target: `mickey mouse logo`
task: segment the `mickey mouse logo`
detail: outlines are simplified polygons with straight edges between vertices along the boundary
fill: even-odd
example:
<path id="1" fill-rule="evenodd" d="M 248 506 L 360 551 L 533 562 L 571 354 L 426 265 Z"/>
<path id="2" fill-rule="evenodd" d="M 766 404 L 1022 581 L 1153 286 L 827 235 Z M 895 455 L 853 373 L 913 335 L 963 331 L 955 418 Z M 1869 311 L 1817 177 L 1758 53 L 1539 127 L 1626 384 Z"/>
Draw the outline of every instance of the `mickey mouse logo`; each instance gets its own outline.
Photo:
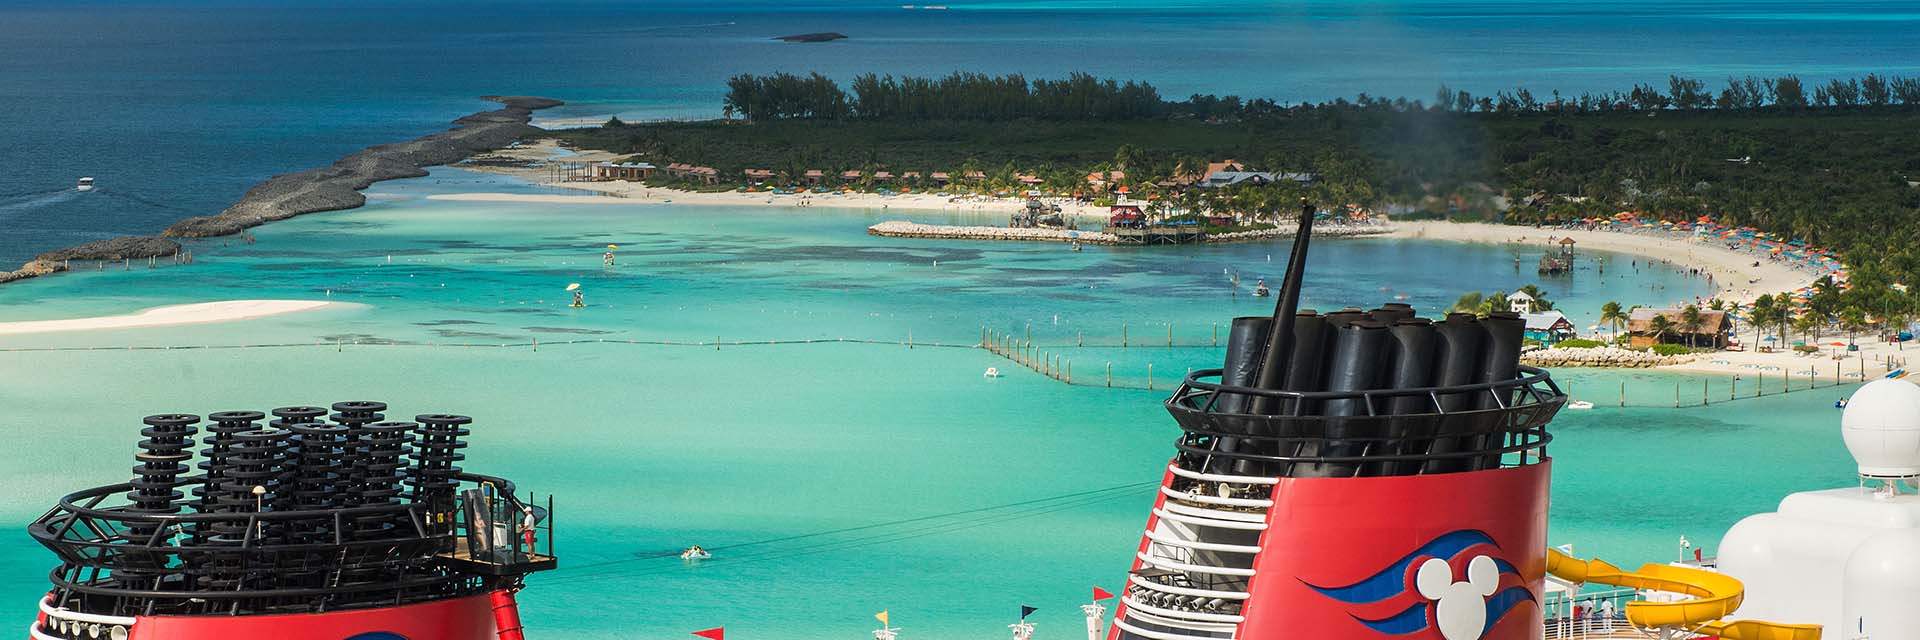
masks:
<path id="1" fill-rule="evenodd" d="M 1514 565 L 1502 559 L 1499 546 L 1483 531 L 1464 529 L 1442 534 L 1404 554 L 1373 573 L 1355 581 L 1331 585 L 1300 580 L 1314 591 L 1329 599 L 1348 605 L 1347 613 L 1355 623 L 1381 636 L 1449 640 L 1476 640 L 1483 637 L 1519 606 L 1538 602 Z M 1455 581 L 1454 567 L 1465 561 L 1465 581 Z"/>
<path id="2" fill-rule="evenodd" d="M 1466 581 L 1454 582 L 1452 567 L 1448 561 L 1438 558 L 1430 558 L 1420 566 L 1414 580 L 1419 594 L 1435 603 L 1434 618 L 1442 636 L 1447 640 L 1477 640 L 1486 628 L 1486 599 L 1498 590 L 1500 569 L 1491 557 L 1479 554 L 1469 562 Z"/>

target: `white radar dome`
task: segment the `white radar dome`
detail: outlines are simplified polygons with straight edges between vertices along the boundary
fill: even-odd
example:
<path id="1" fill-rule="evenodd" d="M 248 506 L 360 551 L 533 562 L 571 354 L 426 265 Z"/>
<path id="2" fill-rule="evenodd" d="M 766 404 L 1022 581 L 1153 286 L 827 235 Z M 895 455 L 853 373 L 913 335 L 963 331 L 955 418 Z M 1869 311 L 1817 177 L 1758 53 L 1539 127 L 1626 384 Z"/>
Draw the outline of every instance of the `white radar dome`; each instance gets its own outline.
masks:
<path id="1" fill-rule="evenodd" d="M 1857 463 L 1860 475 L 1875 477 L 1905 477 L 1920 476 L 1920 386 L 1902 380 L 1884 379 L 1868 383 L 1856 391 L 1848 401 L 1841 420 L 1844 442 Z"/>

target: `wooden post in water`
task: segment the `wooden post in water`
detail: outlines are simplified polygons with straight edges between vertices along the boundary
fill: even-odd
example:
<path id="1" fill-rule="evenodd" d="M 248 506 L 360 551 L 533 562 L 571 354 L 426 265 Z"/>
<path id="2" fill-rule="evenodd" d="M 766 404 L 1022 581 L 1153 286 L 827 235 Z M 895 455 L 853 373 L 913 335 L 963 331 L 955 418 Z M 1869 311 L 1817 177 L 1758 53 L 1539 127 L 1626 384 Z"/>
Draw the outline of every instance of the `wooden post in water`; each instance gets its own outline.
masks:
<path id="1" fill-rule="evenodd" d="M 1065 363 L 1066 367 L 1065 372 L 1065 382 L 1070 385 L 1072 384 L 1071 367 L 1071 362 L 1068 358 Z"/>
<path id="2" fill-rule="evenodd" d="M 1122 348 L 1126 348 L 1128 346 L 1127 325 L 1126 323 L 1123 323 L 1122 328 Z"/>
<path id="3" fill-rule="evenodd" d="M 1740 377 L 1736 374 L 1730 382 L 1729 397 L 1729 401 L 1736 399 L 1737 387 L 1737 383 Z"/>
<path id="4" fill-rule="evenodd" d="M 1112 388 L 1111 362 L 1107 361 L 1105 367 L 1106 371 L 1105 380 L 1105 387 Z"/>
<path id="5" fill-rule="evenodd" d="M 1703 378 L 1702 382 L 1703 398 L 1702 406 L 1707 406 L 1709 403 L 1708 395 L 1709 391 L 1709 380 Z"/>
<path id="6" fill-rule="evenodd" d="M 1076 331 L 1076 346 L 1084 346 L 1084 335 L 1083 331 Z"/>
<path id="7" fill-rule="evenodd" d="M 1679 383 L 1676 382 L 1675 387 L 1675 392 L 1674 396 L 1675 398 L 1674 407 L 1678 409 L 1681 405 L 1680 400 L 1680 394 Z"/>
<path id="8" fill-rule="evenodd" d="M 1170 349 L 1173 345 L 1173 322 L 1169 321 L 1167 328 L 1167 345 Z"/>
<path id="9" fill-rule="evenodd" d="M 1212 323 L 1212 346 L 1218 347 L 1218 322 L 1216 321 Z"/>
<path id="10" fill-rule="evenodd" d="M 1626 407 L 1626 398 L 1624 381 L 1620 382 L 1619 401 L 1619 407 Z"/>
<path id="11" fill-rule="evenodd" d="M 1153 367 L 1152 363 L 1148 363 L 1147 368 L 1147 390 L 1153 390 Z"/>

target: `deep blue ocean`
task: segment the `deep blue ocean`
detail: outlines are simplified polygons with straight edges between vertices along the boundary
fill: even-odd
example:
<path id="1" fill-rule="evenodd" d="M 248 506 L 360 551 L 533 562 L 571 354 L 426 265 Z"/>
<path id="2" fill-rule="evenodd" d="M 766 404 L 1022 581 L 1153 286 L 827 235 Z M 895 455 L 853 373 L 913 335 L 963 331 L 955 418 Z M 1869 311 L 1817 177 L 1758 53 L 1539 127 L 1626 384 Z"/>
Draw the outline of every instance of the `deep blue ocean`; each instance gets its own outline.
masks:
<path id="1" fill-rule="evenodd" d="M 117 234 L 154 232 L 184 215 L 214 213 L 266 175 L 320 165 L 362 146 L 424 134 L 485 105 L 471 97 L 491 93 L 539 94 L 569 100 L 570 106 L 542 115 L 548 120 L 715 117 L 725 76 L 744 72 L 819 71 L 841 79 L 860 73 L 938 74 L 964 69 L 1058 77 L 1072 71 L 1151 81 L 1172 97 L 1212 91 L 1295 101 L 1358 94 L 1427 98 L 1441 82 L 1478 92 L 1526 85 L 1535 92 L 1622 89 L 1677 73 L 1718 81 L 1726 75 L 1794 73 L 1813 79 L 1866 73 L 1919 73 L 1920 11 L 1910 2 L 1529 1 L 1377 0 L 1346 2 L 947 1 L 950 11 L 903 10 L 898 2 L 632 2 L 557 0 L 536 3 L 320 0 L 287 2 L 31 2 L 0 5 L 0 128 L 13 159 L 0 174 L 0 264 L 12 265 L 40 251 Z M 835 30 L 852 38 L 819 46 L 784 44 L 771 36 Z M 102 185 L 94 194 L 58 193 L 85 174 Z"/>

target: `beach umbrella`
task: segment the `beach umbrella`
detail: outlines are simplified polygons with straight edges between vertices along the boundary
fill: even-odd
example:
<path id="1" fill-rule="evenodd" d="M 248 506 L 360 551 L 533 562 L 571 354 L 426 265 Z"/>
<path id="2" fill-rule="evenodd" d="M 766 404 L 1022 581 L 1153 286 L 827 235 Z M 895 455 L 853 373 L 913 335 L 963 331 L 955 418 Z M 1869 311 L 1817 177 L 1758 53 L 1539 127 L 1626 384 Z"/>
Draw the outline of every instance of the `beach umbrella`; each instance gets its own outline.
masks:
<path id="1" fill-rule="evenodd" d="M 612 244 L 610 244 L 606 246 L 608 250 L 617 250 L 619 246 Z"/>
<path id="2" fill-rule="evenodd" d="M 570 292 L 579 290 L 581 286 L 579 283 L 571 283 L 566 287 L 566 291 Z"/>
<path id="3" fill-rule="evenodd" d="M 1763 340 L 1763 342 L 1775 342 L 1778 340 L 1773 336 L 1766 336 Z"/>

